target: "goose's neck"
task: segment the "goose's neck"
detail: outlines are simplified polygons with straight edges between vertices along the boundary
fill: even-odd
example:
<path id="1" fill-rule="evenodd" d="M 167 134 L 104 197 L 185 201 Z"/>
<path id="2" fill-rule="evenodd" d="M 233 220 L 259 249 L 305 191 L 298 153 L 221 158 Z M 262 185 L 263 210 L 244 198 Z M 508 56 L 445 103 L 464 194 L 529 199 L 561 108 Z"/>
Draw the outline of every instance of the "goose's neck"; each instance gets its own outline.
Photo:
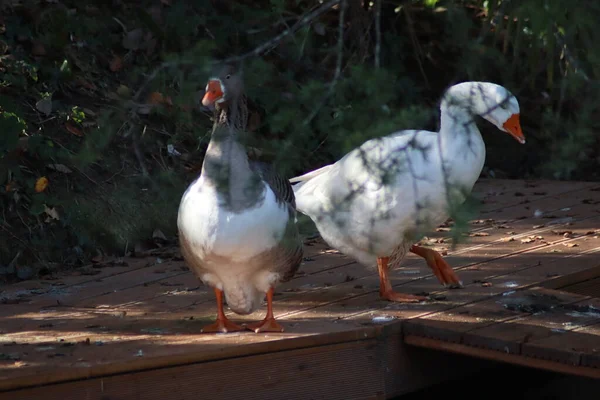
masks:
<path id="1" fill-rule="evenodd" d="M 451 105 L 444 101 L 441 106 L 440 135 L 440 150 L 449 179 L 449 181 L 464 184 L 468 186 L 474 184 L 481 172 L 485 159 L 485 144 L 476 123 L 474 114 L 465 107 L 458 105 Z"/>
<path id="2" fill-rule="evenodd" d="M 262 200 L 263 186 L 259 176 L 251 169 L 245 147 L 240 141 L 240 136 L 244 134 L 247 118 L 247 110 L 244 98 L 229 105 L 218 108 L 210 141 L 204 159 L 202 170 L 202 175 L 206 182 L 214 186 L 220 198 L 224 201 L 224 205 L 234 211 L 240 211 L 253 206 Z"/>

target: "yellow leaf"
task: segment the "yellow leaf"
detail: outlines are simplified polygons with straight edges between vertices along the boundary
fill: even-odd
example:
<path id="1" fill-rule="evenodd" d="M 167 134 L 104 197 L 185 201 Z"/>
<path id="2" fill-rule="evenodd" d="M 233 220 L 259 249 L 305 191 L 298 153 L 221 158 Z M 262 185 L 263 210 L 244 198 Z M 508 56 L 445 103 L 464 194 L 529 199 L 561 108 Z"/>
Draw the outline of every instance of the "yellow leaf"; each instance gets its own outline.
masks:
<path id="1" fill-rule="evenodd" d="M 48 179 L 46 177 L 42 177 L 38 179 L 35 184 L 35 191 L 38 193 L 43 192 L 47 187 L 49 183 Z"/>

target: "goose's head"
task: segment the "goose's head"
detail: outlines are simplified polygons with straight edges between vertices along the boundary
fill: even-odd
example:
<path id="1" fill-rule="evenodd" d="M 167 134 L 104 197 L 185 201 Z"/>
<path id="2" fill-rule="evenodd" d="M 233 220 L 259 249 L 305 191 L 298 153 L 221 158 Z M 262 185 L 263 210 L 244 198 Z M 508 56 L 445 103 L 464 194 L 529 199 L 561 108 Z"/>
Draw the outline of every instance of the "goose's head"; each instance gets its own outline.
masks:
<path id="1" fill-rule="evenodd" d="M 471 113 L 479 115 L 493 124 L 500 130 L 509 134 L 522 144 L 524 144 L 525 140 L 520 123 L 520 110 L 518 101 L 512 93 L 502 86 L 493 83 L 485 82 L 465 82 L 453 86 L 449 89 L 445 98 L 449 105 L 453 103 L 469 109 Z"/>
<path id="2" fill-rule="evenodd" d="M 208 81 L 202 101 L 202 105 L 209 107 L 221 106 L 226 105 L 237 99 L 242 94 L 243 86 L 241 75 L 237 69 L 232 65 L 225 65 L 220 68 Z"/>

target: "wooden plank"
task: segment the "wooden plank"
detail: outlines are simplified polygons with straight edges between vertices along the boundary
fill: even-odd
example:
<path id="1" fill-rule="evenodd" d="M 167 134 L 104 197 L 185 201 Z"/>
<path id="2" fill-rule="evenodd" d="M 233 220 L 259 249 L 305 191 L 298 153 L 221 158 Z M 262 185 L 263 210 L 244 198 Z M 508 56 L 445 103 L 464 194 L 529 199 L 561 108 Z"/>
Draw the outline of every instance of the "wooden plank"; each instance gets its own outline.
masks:
<path id="1" fill-rule="evenodd" d="M 456 307 L 518 288 L 536 282 L 528 281 L 514 282 L 514 277 L 507 270 L 506 265 L 515 265 L 511 258 L 519 259 L 520 255 L 515 255 L 482 264 L 480 269 L 464 272 L 466 286 L 465 289 L 453 290 L 440 290 L 438 281 L 433 278 L 427 280 L 423 279 L 417 282 L 395 280 L 394 289 L 412 293 L 427 292 L 440 299 L 427 304 L 397 305 L 379 299 L 378 290 L 378 280 L 376 276 L 359 280 L 370 289 L 361 294 L 357 295 L 350 290 L 347 284 L 342 284 L 337 290 L 344 285 L 348 288 L 348 294 L 340 298 L 339 292 L 331 292 L 331 298 L 321 298 L 324 305 L 315 307 L 312 311 L 319 312 L 324 307 L 331 319 L 342 315 L 358 317 L 367 312 L 371 313 L 376 312 L 380 314 L 385 311 L 401 319 L 414 317 L 436 311 Z M 549 265 L 568 265 L 572 262 L 567 260 L 577 254 L 553 253 L 551 258 L 547 259 L 543 265 L 545 268 Z M 528 268 L 539 268 L 543 266 L 535 260 L 533 264 L 522 266 L 521 270 Z M 586 262 L 577 262 L 579 268 L 591 267 L 593 260 Z M 302 315 L 302 310 L 297 310 L 289 314 L 283 314 L 284 317 L 292 315 Z M 481 287 L 481 282 L 494 282 L 491 287 Z M 497 264 L 501 268 L 493 268 Z M 409 284 L 411 289 L 405 288 Z M 573 250 L 578 248 L 568 248 Z M 325 303 L 328 299 L 330 303 Z"/>
<path id="2" fill-rule="evenodd" d="M 129 258 L 123 261 L 125 265 L 116 264 L 114 265 L 102 263 L 98 265 L 92 264 L 81 268 L 77 271 L 62 271 L 53 276 L 38 280 L 29 280 L 16 283 L 0 288 L 0 298 L 5 300 L 5 305 L 7 300 L 21 299 L 20 303 L 26 302 L 35 297 L 50 294 L 55 291 L 63 291 L 75 286 L 84 286 L 90 283 L 107 278 L 111 276 L 118 276 L 136 271 L 145 268 L 154 263 L 156 259 L 154 257 L 141 259 Z M 81 271 L 85 271 L 84 275 Z"/>
<path id="3" fill-rule="evenodd" d="M 595 190 L 599 187 L 598 183 L 592 182 L 582 183 L 584 182 L 554 181 L 540 181 L 530 182 L 518 180 L 486 180 L 480 179 L 474 187 L 474 193 L 484 199 L 482 210 L 483 213 L 495 212 L 505 207 L 511 207 L 516 205 L 543 202 L 560 196 L 564 197 L 579 198 L 583 193 L 593 198 L 598 196 Z"/>
<path id="4" fill-rule="evenodd" d="M 366 304 L 367 310 L 369 306 L 369 305 L 368 301 Z M 118 320 L 117 319 L 117 321 L 118 321 Z"/>
<path id="5" fill-rule="evenodd" d="M 339 399 L 384 398 L 384 387 L 382 365 L 374 355 L 378 353 L 376 339 L 323 347 L 272 353 L 240 358 L 132 373 L 39 388 L 0 394 L 0 399 L 55 399 L 66 398 L 96 400 L 113 399 L 163 399 L 167 398 L 196 399 L 209 391 L 211 397 L 257 399 L 270 398 L 303 399 L 313 397 Z M 345 365 L 342 371 L 339 365 Z M 305 384 L 310 379 L 311 385 Z"/>
<path id="6" fill-rule="evenodd" d="M 575 365 L 582 365 L 600 368 L 600 322 L 600 299 L 595 299 L 571 305 L 564 310 L 566 316 L 555 317 L 552 321 L 554 327 L 546 337 L 530 340 L 522 344 L 522 354 L 527 356 Z"/>
<path id="7" fill-rule="evenodd" d="M 416 335 L 459 343 L 466 343 L 465 334 L 476 331 L 485 327 L 491 327 L 523 317 L 525 307 L 518 309 L 506 306 L 508 301 L 514 302 L 513 298 L 518 294 L 507 292 L 500 292 L 501 296 L 495 295 L 491 298 L 470 303 L 463 306 L 452 308 L 406 321 L 403 328 L 406 334 Z M 581 296 L 575 296 L 568 293 L 556 298 L 554 293 L 547 293 L 540 289 L 535 290 L 525 289 L 517 292 L 524 303 L 540 308 L 545 307 L 550 307 L 557 304 L 568 303 L 581 300 Z"/>
<path id="8" fill-rule="evenodd" d="M 600 379 L 600 369 L 572 365 L 527 357 L 521 355 L 505 353 L 493 350 L 439 340 L 412 335 L 404 337 L 405 343 L 409 345 L 449 352 L 479 358 L 519 365 L 531 368 L 542 369 L 560 373 L 587 377 L 595 379 Z"/>
<path id="9" fill-rule="evenodd" d="M 555 297 L 557 302 L 552 309 L 546 308 L 546 304 L 542 301 L 530 298 L 519 291 L 509 296 L 505 296 L 499 305 L 527 313 L 535 312 L 534 314 L 496 323 L 482 328 L 476 328 L 465 333 L 463 337 L 463 343 L 469 345 L 502 351 L 513 354 L 522 354 L 522 347 L 525 343 L 547 337 L 552 335 L 554 329 L 567 330 L 574 329 L 576 319 L 569 310 L 569 306 L 577 303 L 568 301 L 576 298 L 581 305 L 593 300 L 581 300 L 583 297 L 563 292 Z M 594 321 L 593 316 L 577 320 L 578 323 L 590 323 Z"/>
<path id="10" fill-rule="evenodd" d="M 217 335 L 182 334 L 176 335 L 129 335 L 125 332 L 118 334 L 112 333 L 113 340 L 104 342 L 101 347 L 95 346 L 93 336 L 90 345 L 83 343 L 74 343 L 68 338 L 63 342 L 55 341 L 55 349 L 49 349 L 47 345 L 37 349 L 26 345 L 15 345 L 10 347 L 10 354 L 21 354 L 21 360 L 13 361 L 3 361 L 2 372 L 0 376 L 0 390 L 5 390 L 77 379 L 198 362 L 202 362 L 249 355 L 327 345 L 375 338 L 380 330 L 380 327 L 366 327 L 350 322 L 334 324 L 325 324 L 321 321 L 303 321 L 294 333 L 274 333 L 257 335 L 251 332 L 234 333 Z M 49 359 L 46 355 L 62 351 L 65 355 Z M 64 347 L 58 345 L 65 342 L 70 345 Z M 52 368 L 47 368 L 50 361 Z"/>
<path id="11" fill-rule="evenodd" d="M 73 307 L 52 307 L 39 310 L 55 294 L 46 292 L 32 295 L 31 308 L 23 304 L 0 307 L 0 313 L 9 331 L 4 337 L 7 351 L 32 354 L 29 364 L 0 369 L 26 382 L 36 379 L 50 368 L 59 375 L 86 377 L 90 374 L 120 373 L 135 368 L 154 368 L 170 362 L 207 361 L 200 354 L 215 356 L 245 354 L 246 345 L 273 344 L 264 351 L 275 351 L 285 342 L 318 344 L 322 335 L 347 340 L 363 330 L 399 327 L 398 319 L 378 321 L 372 318 L 389 314 L 397 318 L 411 318 L 461 306 L 511 289 L 502 285 L 511 282 L 511 273 L 554 265 L 558 268 L 565 258 L 593 249 L 594 241 L 581 242 L 587 238 L 568 239 L 557 236 L 550 239 L 551 244 L 505 242 L 506 231 L 514 231 L 517 239 L 540 233 L 546 240 L 565 217 L 572 218 L 569 228 L 577 233 L 589 227 L 598 226 L 594 205 L 581 200 L 590 196 L 588 184 L 572 185 L 575 190 L 570 194 L 548 183 L 548 190 L 557 196 L 537 195 L 527 192 L 526 196 L 514 196 L 515 182 L 506 182 L 509 192 L 497 194 L 491 184 L 486 196 L 499 201 L 485 203 L 483 207 L 499 207 L 493 215 L 494 223 L 473 224 L 473 232 L 488 232 L 490 236 L 475 236 L 448 253 L 447 259 L 471 281 L 468 290 L 442 290 L 421 258 L 409 255 L 404 266 L 392 273 L 396 289 L 408 288 L 445 294 L 446 298 L 424 305 L 393 305 L 378 298 L 378 281 L 376 271 L 358 265 L 346 257 L 327 250 L 326 244 L 316 243 L 308 254 L 314 261 L 305 261 L 300 274 L 278 289 L 274 310 L 288 331 L 282 334 L 257 335 L 253 334 L 197 335 L 199 328 L 215 315 L 212 292 L 200 284 L 190 272 L 175 273 L 183 262 L 169 262 L 164 272 L 154 273 L 153 266 L 105 277 L 99 281 L 87 278 L 86 284 L 73 288 L 68 296 Z M 531 275 L 523 275 L 522 285 L 549 278 L 531 270 Z M 556 214 L 556 219 L 536 218 L 532 214 L 538 207 Z M 543 253 L 570 241 L 580 243 L 576 248 L 564 248 L 564 253 Z M 492 288 L 485 288 L 473 281 L 483 278 L 496 279 Z M 239 321 L 262 319 L 264 308 Z M 97 359 L 99 348 L 93 343 L 97 340 L 103 341 L 102 361 Z M 195 290 L 182 292 L 170 291 L 170 287 L 179 288 L 183 286 Z M 590 257 L 586 256 L 578 260 L 576 269 L 587 263 Z M 91 346 L 76 343 L 90 337 Z M 499 224 L 510 224 L 510 229 L 499 229 Z M 531 202 L 524 204 L 514 203 L 526 198 Z M 544 186 L 525 190 L 546 190 Z M 140 349 L 143 357 L 134 357 Z M 19 345 L 9 343 L 18 338 Z M 48 347 L 56 347 L 52 350 L 40 350 Z"/>
<path id="12" fill-rule="evenodd" d="M 129 286 L 123 285 L 127 282 L 140 282 L 140 279 L 137 274 L 125 274 L 125 276 L 119 276 L 116 284 L 117 290 L 124 290 Z M 109 288 L 115 285 L 110 279 L 104 279 L 100 280 L 95 280 L 99 282 L 95 285 L 100 287 L 95 289 L 95 295 L 98 295 L 99 291 L 101 294 L 103 289 L 105 294 L 110 291 Z M 301 270 L 299 275 L 306 272 L 302 271 L 305 269 L 310 273 L 309 267 L 303 266 L 303 270 Z M 475 246 L 471 246 L 467 249 L 457 250 L 460 252 L 461 250 L 464 252 L 468 250 L 472 250 Z M 344 267 L 345 261 L 341 261 L 339 265 Z M 86 287 L 86 291 L 88 294 L 91 287 Z M 160 271 L 166 268 L 159 268 L 155 271 Z M 317 269 L 314 273 L 321 272 Z M 58 293 L 64 292 L 64 288 Z M 53 298 L 50 302 L 57 300 Z M 335 265 L 331 268 L 335 268 L 338 266 Z M 89 296 L 94 296 L 91 292 Z M 343 258 L 345 256 L 339 256 Z M 304 264 L 310 264 L 309 262 Z M 325 269 L 329 269 L 326 266 Z M 63 301 L 67 301 L 64 298 Z M 519 238 L 518 234 L 516 237 Z"/>
<path id="13" fill-rule="evenodd" d="M 571 285 L 584 281 L 600 277 L 600 264 L 599 266 L 579 272 L 561 276 L 551 280 L 544 282 L 543 286 L 548 288 L 555 289 L 559 289 L 563 290 Z"/>
<path id="14" fill-rule="evenodd" d="M 142 285 L 159 281 L 163 279 L 172 277 L 183 273 L 182 268 L 184 266 L 170 261 L 163 264 L 145 263 L 143 267 L 136 268 L 130 271 L 100 279 L 100 278 L 85 282 L 81 284 L 72 284 L 41 294 L 35 294 L 29 297 L 27 304 L 37 307 L 43 307 L 55 305 L 58 303 L 67 304 L 73 304 L 84 299 L 88 299 Z M 3 315 L 6 307 L 0 308 L 0 315 Z"/>
<path id="15" fill-rule="evenodd" d="M 310 398 L 343 399 L 381 399 L 390 398 L 450 379 L 463 376 L 486 367 L 486 363 L 471 359 L 406 346 L 399 335 L 393 335 L 309 348 L 285 350 L 268 353 L 127 373 L 24 389 L 0 393 L 0 400 L 16 399 L 23 400 L 43 398 L 49 400 L 72 399 L 162 399 L 175 397 L 182 400 L 197 399 L 199 393 L 226 398 L 262 399 L 269 398 L 304 399 Z M 433 375 L 430 371 L 440 364 L 446 367 Z"/>

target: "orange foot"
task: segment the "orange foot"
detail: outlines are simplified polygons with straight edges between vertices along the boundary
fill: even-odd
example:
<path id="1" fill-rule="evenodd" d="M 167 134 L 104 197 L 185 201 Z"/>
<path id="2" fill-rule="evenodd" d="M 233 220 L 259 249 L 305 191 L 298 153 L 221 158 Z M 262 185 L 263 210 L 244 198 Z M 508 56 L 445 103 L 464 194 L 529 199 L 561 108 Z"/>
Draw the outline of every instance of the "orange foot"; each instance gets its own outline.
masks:
<path id="1" fill-rule="evenodd" d="M 380 276 L 380 294 L 381 298 L 391 301 L 405 303 L 413 303 L 423 301 L 428 299 L 426 297 L 414 295 L 395 292 L 392 288 L 388 273 L 388 265 L 389 257 L 378 257 L 377 259 L 379 278 Z"/>
<path id="2" fill-rule="evenodd" d="M 393 291 L 388 291 L 379 294 L 384 299 L 395 302 L 406 303 L 415 303 L 427 300 L 427 297 L 408 294 L 401 293 Z"/>
<path id="3" fill-rule="evenodd" d="M 202 328 L 201 333 L 216 333 L 220 332 L 224 333 L 244 330 L 244 328 L 228 320 L 224 312 L 223 305 L 223 293 L 219 288 L 214 288 L 217 304 L 217 318 L 215 323 L 209 325 Z"/>
<path id="4" fill-rule="evenodd" d="M 221 319 L 218 318 L 216 322 L 212 324 L 206 326 L 202 328 L 201 333 L 225 333 L 246 330 L 241 326 L 236 324 L 228 320 L 227 318 Z"/>
<path id="5" fill-rule="evenodd" d="M 413 245 L 410 250 L 412 252 L 424 258 L 431 269 L 438 279 L 444 286 L 455 287 L 463 287 L 463 285 L 454 271 L 446 261 L 442 257 L 439 253 L 434 250 Z"/>
<path id="6" fill-rule="evenodd" d="M 247 328 L 257 333 L 262 332 L 283 332 L 284 328 L 275 320 L 273 312 L 273 302 L 274 290 L 272 287 L 266 292 L 267 302 L 267 313 L 263 321 L 253 324 L 247 325 Z"/>
<path id="7" fill-rule="evenodd" d="M 283 332 L 284 330 L 283 326 L 280 325 L 273 317 L 269 318 L 267 316 L 263 321 L 247 325 L 247 329 L 254 331 L 255 333 L 266 332 Z"/>

